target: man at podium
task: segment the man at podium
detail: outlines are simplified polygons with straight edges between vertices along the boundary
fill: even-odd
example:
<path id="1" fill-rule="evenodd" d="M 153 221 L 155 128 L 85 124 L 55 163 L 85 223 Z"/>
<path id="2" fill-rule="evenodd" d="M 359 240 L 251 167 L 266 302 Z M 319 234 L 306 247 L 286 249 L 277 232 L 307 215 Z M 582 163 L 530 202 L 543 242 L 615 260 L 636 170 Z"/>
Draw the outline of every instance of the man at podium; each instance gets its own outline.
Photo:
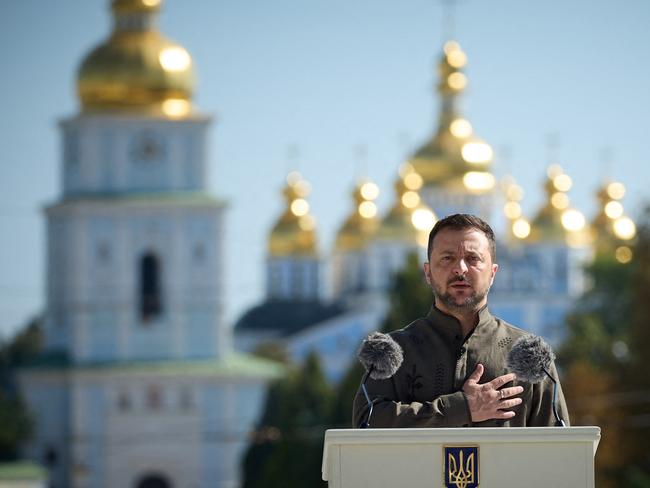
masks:
<path id="1" fill-rule="evenodd" d="M 427 316 L 416 320 L 402 329 L 392 332 L 390 336 L 402 350 L 403 361 L 391 377 L 382 379 L 365 378 L 366 395 L 360 387 L 354 400 L 353 415 L 354 426 L 386 427 L 553 426 L 561 419 L 568 426 L 569 418 L 555 366 L 551 358 L 547 368 L 543 367 L 547 377 L 537 383 L 523 381 L 507 370 L 507 360 L 513 344 L 527 333 L 492 315 L 487 306 L 488 293 L 497 273 L 495 236 L 490 226 L 478 217 L 466 214 L 455 214 L 438 221 L 430 233 L 428 243 L 428 262 L 424 262 L 424 275 L 433 292 L 433 305 Z M 554 405 L 554 381 L 557 381 L 556 400 Z"/>

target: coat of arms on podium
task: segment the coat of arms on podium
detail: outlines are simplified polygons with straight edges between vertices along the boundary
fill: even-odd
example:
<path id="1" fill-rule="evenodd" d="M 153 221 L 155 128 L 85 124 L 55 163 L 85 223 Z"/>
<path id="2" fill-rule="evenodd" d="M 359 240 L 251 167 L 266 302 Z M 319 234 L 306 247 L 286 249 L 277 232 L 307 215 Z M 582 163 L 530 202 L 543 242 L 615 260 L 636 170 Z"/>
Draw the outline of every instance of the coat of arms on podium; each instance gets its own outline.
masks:
<path id="1" fill-rule="evenodd" d="M 444 446 L 444 485 L 448 488 L 474 488 L 479 486 L 479 446 Z"/>

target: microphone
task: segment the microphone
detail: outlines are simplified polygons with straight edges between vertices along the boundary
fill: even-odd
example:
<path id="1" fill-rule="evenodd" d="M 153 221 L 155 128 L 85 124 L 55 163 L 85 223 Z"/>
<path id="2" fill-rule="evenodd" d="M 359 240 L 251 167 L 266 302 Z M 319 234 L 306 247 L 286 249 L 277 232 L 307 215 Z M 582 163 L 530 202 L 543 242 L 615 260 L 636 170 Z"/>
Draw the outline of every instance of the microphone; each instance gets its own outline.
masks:
<path id="1" fill-rule="evenodd" d="M 363 392 L 369 407 L 369 411 L 366 420 L 360 424 L 359 428 L 368 428 L 373 409 L 373 403 L 370 399 L 365 384 L 369 377 L 376 380 L 388 379 L 394 375 L 401 365 L 403 361 L 403 353 L 402 349 L 396 341 L 388 335 L 378 332 L 373 332 L 366 337 L 362 342 L 357 352 L 357 356 L 366 371 L 361 386 Z"/>
<path id="2" fill-rule="evenodd" d="M 549 372 L 555 357 L 549 344 L 544 341 L 541 337 L 530 334 L 516 340 L 507 356 L 507 365 L 510 370 L 515 373 L 518 379 L 533 384 L 541 382 L 547 377 L 553 382 L 553 399 L 552 406 L 554 415 L 556 419 L 556 426 L 565 426 L 565 422 L 560 417 L 557 411 L 557 390 L 558 384 L 556 379 Z"/>

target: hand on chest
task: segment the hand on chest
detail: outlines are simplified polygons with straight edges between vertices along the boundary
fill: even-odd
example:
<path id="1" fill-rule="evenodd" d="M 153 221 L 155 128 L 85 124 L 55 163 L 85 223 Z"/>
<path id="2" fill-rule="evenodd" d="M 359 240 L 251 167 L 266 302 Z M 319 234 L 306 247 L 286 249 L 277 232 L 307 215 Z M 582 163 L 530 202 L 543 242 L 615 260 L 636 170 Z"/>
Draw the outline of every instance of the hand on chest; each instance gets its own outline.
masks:
<path id="1" fill-rule="evenodd" d="M 438 396 L 452 393 L 460 390 L 467 379 L 479 363 L 483 364 L 485 370 L 479 383 L 485 383 L 507 372 L 505 364 L 505 355 L 492 351 L 485 352 L 475 348 L 469 342 L 455 349 L 439 344 L 419 344 L 406 350 L 404 363 L 396 375 L 395 382 L 401 400 L 411 402 L 416 401 L 421 402 L 430 401 Z"/>

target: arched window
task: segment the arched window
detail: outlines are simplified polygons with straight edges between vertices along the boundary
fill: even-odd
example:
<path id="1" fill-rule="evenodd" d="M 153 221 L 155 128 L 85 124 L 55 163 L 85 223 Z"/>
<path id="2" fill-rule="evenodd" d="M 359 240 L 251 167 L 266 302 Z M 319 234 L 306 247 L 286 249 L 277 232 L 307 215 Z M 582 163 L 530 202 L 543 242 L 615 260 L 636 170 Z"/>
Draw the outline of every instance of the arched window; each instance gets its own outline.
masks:
<path id="1" fill-rule="evenodd" d="M 139 480 L 135 487 L 138 488 L 171 488 L 171 484 L 164 475 L 156 474 L 147 474 Z"/>
<path id="2" fill-rule="evenodd" d="M 150 385 L 147 390 L 147 396 L 146 401 L 147 407 L 153 410 L 159 410 L 162 405 L 162 393 L 160 387 L 157 385 Z"/>
<path id="3" fill-rule="evenodd" d="M 117 408 L 121 411 L 125 412 L 130 410 L 132 405 L 131 404 L 131 399 L 127 390 L 121 390 L 118 395 L 117 400 Z"/>
<path id="4" fill-rule="evenodd" d="M 142 258 L 140 262 L 140 313 L 142 321 L 148 321 L 158 316 L 162 311 L 161 286 L 161 268 L 159 260 L 153 253 L 147 253 Z"/>

